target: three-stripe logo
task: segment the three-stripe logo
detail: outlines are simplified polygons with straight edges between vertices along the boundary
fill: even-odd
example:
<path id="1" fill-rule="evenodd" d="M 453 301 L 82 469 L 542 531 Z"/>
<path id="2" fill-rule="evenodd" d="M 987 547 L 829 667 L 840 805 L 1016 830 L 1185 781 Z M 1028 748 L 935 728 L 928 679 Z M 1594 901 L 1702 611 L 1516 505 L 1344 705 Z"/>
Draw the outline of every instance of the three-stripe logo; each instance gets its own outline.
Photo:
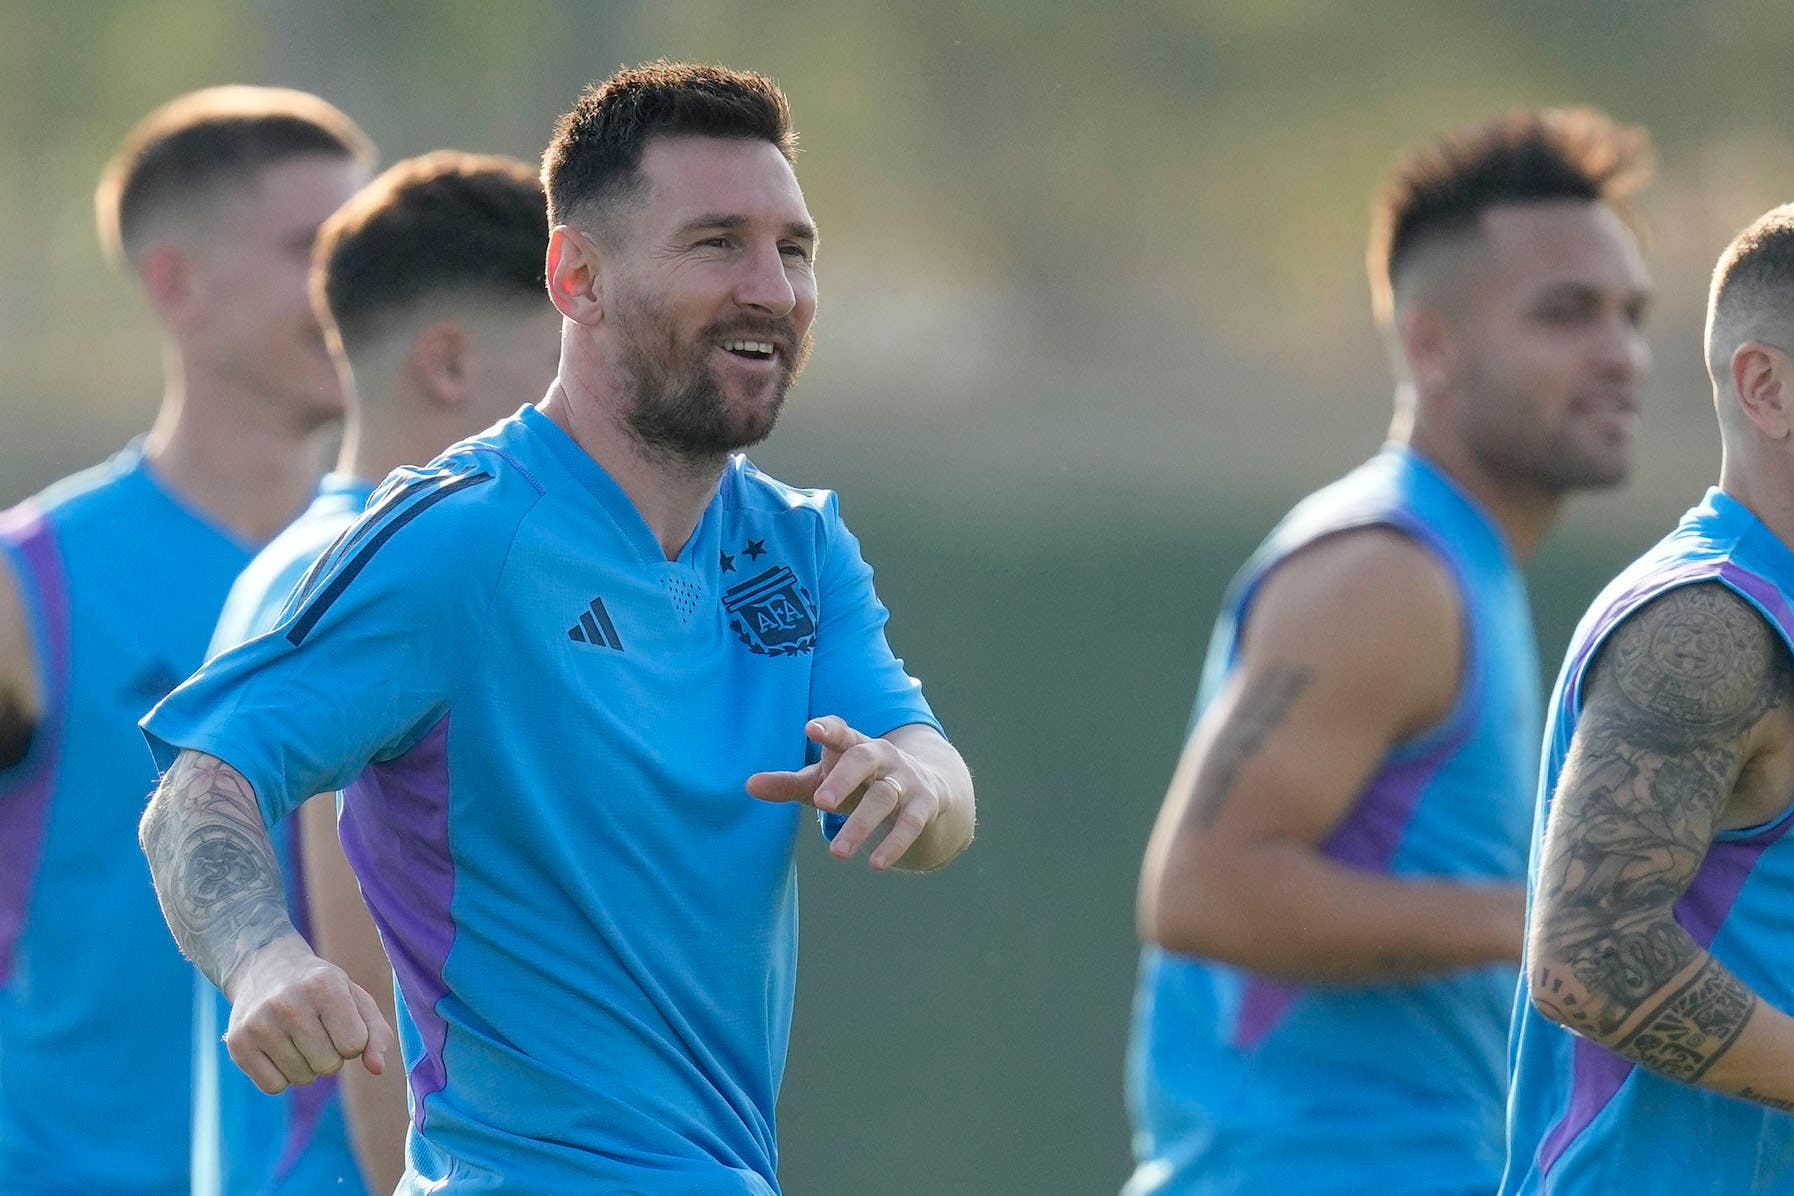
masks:
<path id="1" fill-rule="evenodd" d="M 594 597 L 590 602 L 587 610 L 580 615 L 577 623 L 568 629 L 568 638 L 573 641 L 623 651 L 624 647 L 601 597 Z"/>

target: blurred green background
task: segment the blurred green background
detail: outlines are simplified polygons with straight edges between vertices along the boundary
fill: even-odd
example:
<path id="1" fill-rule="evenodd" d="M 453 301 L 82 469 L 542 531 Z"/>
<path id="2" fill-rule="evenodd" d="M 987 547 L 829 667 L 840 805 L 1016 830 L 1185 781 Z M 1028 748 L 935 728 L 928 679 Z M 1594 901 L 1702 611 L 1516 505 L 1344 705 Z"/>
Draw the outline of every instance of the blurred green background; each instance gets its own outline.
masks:
<path id="1" fill-rule="evenodd" d="M 1794 7 L 1781 0 L 1509 0 L 1072 4 L 761 0 L 667 4 L 156 0 L 58 4 L 0 1 L 0 503 L 93 461 L 147 424 L 159 394 L 158 343 L 144 303 L 97 251 L 89 195 L 104 158 L 137 116 L 183 89 L 236 80 L 317 89 L 363 122 L 389 160 L 444 145 L 533 157 L 582 83 L 659 54 L 720 60 L 774 74 L 787 86 L 804 146 L 799 172 L 824 235 L 818 352 L 780 431 L 755 459 L 789 481 L 839 488 L 895 615 L 891 630 L 980 779 L 981 836 L 964 860 L 934 878 L 874 877 L 803 845 L 803 968 L 781 1114 L 784 1186 L 793 1194 L 1112 1193 L 1128 1171 L 1120 1072 L 1135 958 L 1131 904 L 1138 858 L 1176 752 L 1208 626 L 1227 575 L 1290 502 L 1372 451 L 1387 420 L 1388 387 L 1361 277 L 1368 196 L 1397 152 L 1444 127 L 1524 103 L 1592 102 L 1655 132 L 1660 176 L 1641 203 L 1659 296 L 1638 476 L 1624 491 L 1581 500 L 1531 570 L 1548 672 L 1592 590 L 1697 496 L 1718 465 L 1698 342 L 1706 272 L 1733 229 L 1794 192 Z"/>

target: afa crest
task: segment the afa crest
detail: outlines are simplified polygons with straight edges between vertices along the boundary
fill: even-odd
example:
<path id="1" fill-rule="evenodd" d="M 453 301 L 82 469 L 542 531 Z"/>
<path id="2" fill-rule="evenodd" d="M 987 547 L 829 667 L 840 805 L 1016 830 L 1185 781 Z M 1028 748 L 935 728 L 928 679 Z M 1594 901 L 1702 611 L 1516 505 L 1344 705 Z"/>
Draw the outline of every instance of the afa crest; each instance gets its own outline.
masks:
<path id="1" fill-rule="evenodd" d="M 779 565 L 724 591 L 723 603 L 730 616 L 730 626 L 742 643 L 757 654 L 772 656 L 796 655 L 813 652 L 817 630 L 816 617 L 812 597 L 789 567 Z"/>

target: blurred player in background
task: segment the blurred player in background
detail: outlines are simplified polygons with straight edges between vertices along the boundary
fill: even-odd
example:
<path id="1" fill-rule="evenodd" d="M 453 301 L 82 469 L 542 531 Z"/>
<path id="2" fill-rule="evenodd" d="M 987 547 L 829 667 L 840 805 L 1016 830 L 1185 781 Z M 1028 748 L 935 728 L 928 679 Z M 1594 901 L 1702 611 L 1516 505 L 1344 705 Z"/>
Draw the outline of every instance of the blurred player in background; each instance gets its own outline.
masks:
<path id="1" fill-rule="evenodd" d="M 534 170 L 515 160 L 442 151 L 393 165 L 352 199 L 320 229 L 312 276 L 315 307 L 339 356 L 348 405 L 342 454 L 308 510 L 258 555 L 230 592 L 213 644 L 214 654 L 270 631 L 305 571 L 361 513 L 378 480 L 403 465 L 418 465 L 515 410 L 519 395 L 544 394 L 555 375 L 561 318 L 547 297 L 543 274 L 548 235 L 544 192 Z M 202 978 L 196 1039 L 212 1046 L 198 1055 L 195 1196 L 301 1196 L 392 1192 L 403 1170 L 406 1112 L 405 1075 L 397 1060 L 378 1077 L 359 1067 L 276 1096 L 264 1095 L 229 1059 L 222 1041 L 230 1009 L 216 988 Z M 269 828 L 296 926 L 320 954 L 338 964 L 392 1018 L 392 975 L 337 837 L 335 794 L 326 792 L 305 803 L 296 816 Z"/>
<path id="2" fill-rule="evenodd" d="M 831 493 L 787 488 L 733 452 L 768 435 L 811 342 L 816 233 L 790 162 L 795 149 L 784 97 L 769 80 L 720 68 L 660 63 L 614 75 L 562 118 L 543 165 L 552 225 L 547 285 L 564 319 L 559 374 L 548 397 L 416 471 L 399 471 L 310 576 L 274 631 L 213 660 L 145 721 L 166 773 L 142 830 L 169 923 L 192 958 L 232 996 L 231 1055 L 268 1090 L 385 1057 L 392 1036 L 365 991 L 315 955 L 291 926 L 265 827 L 314 793 L 346 785 L 341 836 L 396 970 L 414 1110 L 404 1193 L 492 1190 L 767 1196 L 777 1191 L 774 1110 L 791 1020 L 796 941 L 794 852 L 804 804 L 826 812 L 837 858 L 868 848 L 873 867 L 940 868 L 967 846 L 974 822 L 970 775 L 884 638 L 886 613 Z"/>
<path id="3" fill-rule="evenodd" d="M 1535 841 L 1531 926 L 1522 1002 L 1515 1023 L 1516 1076 L 1510 1099 L 1510 1156 L 1504 1194 L 1794 1192 L 1794 841 L 1784 840 L 1794 814 L 1794 364 L 1794 205 L 1768 212 L 1736 238 L 1719 260 L 1710 294 L 1705 348 L 1724 449 L 1719 482 L 1673 531 L 1598 595 L 1573 639 L 1553 702 Z"/>
<path id="4" fill-rule="evenodd" d="M 1646 166 L 1646 136 L 1586 109 L 1516 114 L 1448 137 L 1402 162 L 1378 204 L 1371 254 L 1373 287 L 1400 381 L 1389 443 L 1368 463 L 1296 506 L 1234 580 L 1212 642 L 1196 721 L 1148 848 L 1139 892 L 1144 951 L 1129 1072 L 1137 1167 L 1127 1193 L 1488 1194 L 1501 1176 L 1506 1036 L 1523 936 L 1526 817 L 1535 777 L 1540 679 L 1526 591 L 1519 571 L 1574 490 L 1615 485 L 1626 474 L 1646 349 L 1641 332 L 1647 281 L 1634 238 L 1615 206 Z"/>
<path id="5" fill-rule="evenodd" d="M 186 1193 L 189 1168 L 192 972 L 167 941 L 132 833 L 154 774 L 132 725 L 200 661 L 230 583 L 255 551 L 302 509 L 317 483 L 316 432 L 342 414 L 342 390 L 306 293 L 312 241 L 319 224 L 366 180 L 374 154 L 368 139 L 340 112 L 316 96 L 287 90 L 230 86 L 191 93 L 157 110 L 135 127 L 106 169 L 96 199 L 105 247 L 140 281 L 164 333 L 164 398 L 151 432 L 104 464 L 60 483 L 0 516 L 0 1193 Z"/>

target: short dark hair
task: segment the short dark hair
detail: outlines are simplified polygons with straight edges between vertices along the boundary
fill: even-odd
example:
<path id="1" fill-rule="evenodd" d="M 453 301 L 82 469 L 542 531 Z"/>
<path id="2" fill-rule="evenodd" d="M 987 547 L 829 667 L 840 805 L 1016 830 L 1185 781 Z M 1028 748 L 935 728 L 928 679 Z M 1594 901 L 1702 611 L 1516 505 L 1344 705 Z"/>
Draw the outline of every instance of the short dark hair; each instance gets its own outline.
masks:
<path id="1" fill-rule="evenodd" d="M 395 164 L 358 192 L 321 226 L 313 252 L 313 306 L 335 327 L 346 352 L 352 353 L 382 334 L 387 318 L 437 294 L 460 291 L 546 301 L 544 266 L 548 237 L 543 189 L 532 167 L 514 158 L 441 150 Z"/>
<path id="2" fill-rule="evenodd" d="M 1714 352 L 1735 347 L 1715 342 L 1716 329 L 1727 328 L 1739 336 L 1761 335 L 1765 321 L 1780 325 L 1771 335 L 1786 337 L 1794 330 L 1794 204 L 1785 204 L 1769 210 L 1740 232 L 1722 253 L 1714 269 L 1710 288 L 1706 330 L 1709 364 L 1717 379 L 1724 362 L 1711 361 Z M 1794 352 L 1794 344 L 1778 343 L 1778 347 Z"/>
<path id="3" fill-rule="evenodd" d="M 1369 257 L 1371 284 L 1379 316 L 1388 316 L 1401 271 L 1421 244 L 1473 231 L 1484 212 L 1499 205 L 1560 200 L 1581 200 L 1606 203 L 1628 222 L 1633 218 L 1624 201 L 1648 179 L 1653 165 L 1649 133 L 1641 127 L 1620 125 L 1594 108 L 1578 107 L 1563 109 L 1517 109 L 1505 116 L 1460 130 L 1410 153 L 1396 165 L 1374 205 Z"/>
<path id="4" fill-rule="evenodd" d="M 600 84 L 588 85 L 571 111 L 560 117 L 543 158 L 542 173 L 551 225 L 565 224 L 574 212 L 623 197 L 640 183 L 639 168 L 644 149 L 652 137 L 689 135 L 769 141 L 791 162 L 796 156 L 797 134 L 791 129 L 787 100 L 777 84 L 766 76 L 716 65 L 663 61 L 622 69 Z"/>
<path id="5" fill-rule="evenodd" d="M 344 113 L 320 97 L 298 90 L 230 84 L 191 92 L 164 104 L 135 124 L 104 169 L 95 196 L 99 236 L 109 256 L 121 260 L 136 251 L 142 231 L 157 214 L 191 202 L 195 195 L 224 185 L 248 183 L 263 167 L 311 153 L 351 158 L 371 168 L 377 158 L 372 142 Z"/>

